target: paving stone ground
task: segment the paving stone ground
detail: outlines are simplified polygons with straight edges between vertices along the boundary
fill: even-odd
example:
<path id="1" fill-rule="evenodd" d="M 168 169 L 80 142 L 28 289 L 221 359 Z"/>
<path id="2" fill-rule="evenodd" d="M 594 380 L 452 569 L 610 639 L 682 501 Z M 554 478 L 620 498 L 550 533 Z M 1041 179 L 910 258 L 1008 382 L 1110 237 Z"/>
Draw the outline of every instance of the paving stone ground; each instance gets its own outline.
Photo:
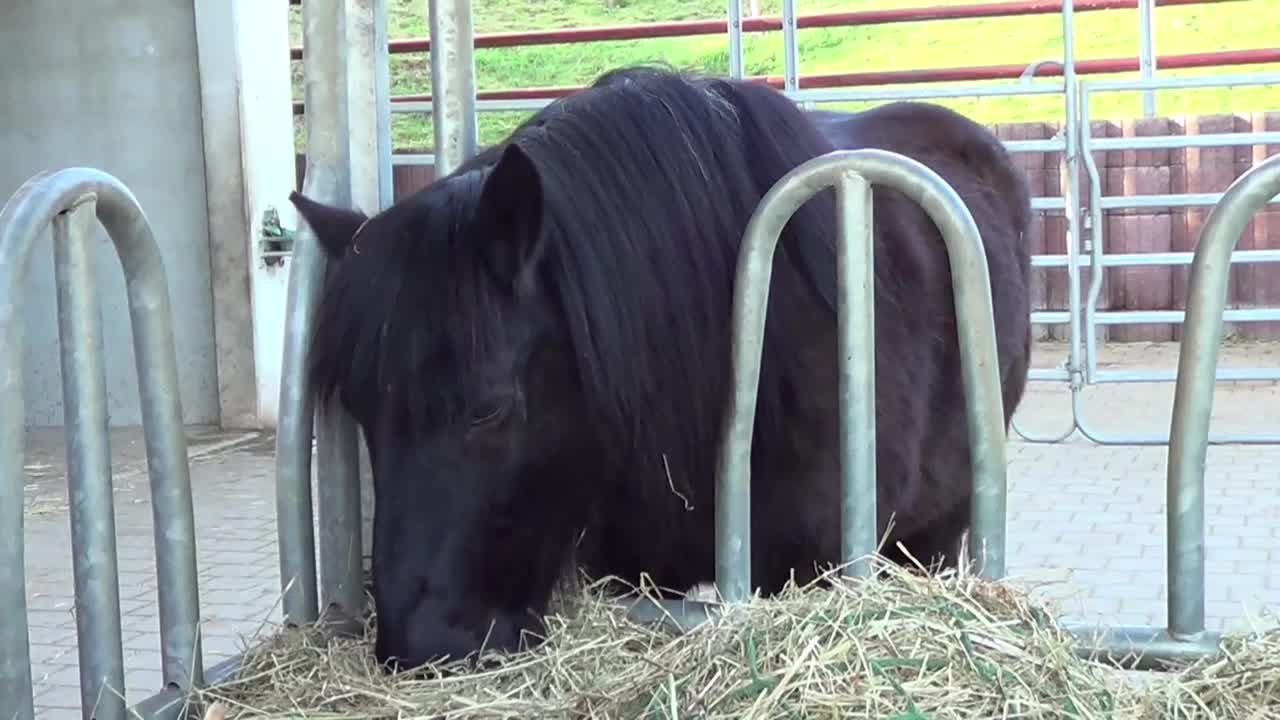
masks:
<path id="1" fill-rule="evenodd" d="M 1038 592 L 1059 602 L 1065 619 L 1155 625 L 1164 623 L 1164 507 L 1165 447 L 1099 446 L 1077 434 L 1057 444 L 1034 444 L 1014 438 L 1009 444 L 1008 569 L 1012 577 L 1046 584 Z M 244 648 L 240 639 L 279 619 L 273 479 L 273 438 L 267 433 L 231 433 L 189 428 L 207 665 L 231 656 Z M 1280 606 L 1280 445 L 1252 446 L 1211 446 L 1206 479 L 1208 548 L 1207 613 L 1211 629 L 1230 629 L 1260 611 Z M 27 584 L 37 715 L 50 720 L 80 718 L 72 571 L 60 431 L 34 430 L 28 434 Z M 112 434 L 127 691 L 130 702 L 141 700 L 161 687 L 151 511 L 140 431 L 125 428 Z M 1084 414 L 1090 428 L 1103 433 L 1168 431 L 1173 385 L 1163 384 L 1089 386 L 1085 391 Z M 1280 386 L 1274 383 L 1221 383 L 1215 394 L 1213 432 L 1280 433 Z M 1052 434 L 1070 421 L 1070 394 L 1061 383 L 1033 383 L 1016 421 L 1028 434 Z M 1104 346 L 1099 365 L 1113 367 L 1175 367 L 1178 348 L 1168 345 Z M 1280 366 L 1280 343 L 1224 346 L 1223 366 Z M 1036 347 L 1036 366 L 1060 366 L 1066 352 L 1062 345 L 1041 344 Z"/>

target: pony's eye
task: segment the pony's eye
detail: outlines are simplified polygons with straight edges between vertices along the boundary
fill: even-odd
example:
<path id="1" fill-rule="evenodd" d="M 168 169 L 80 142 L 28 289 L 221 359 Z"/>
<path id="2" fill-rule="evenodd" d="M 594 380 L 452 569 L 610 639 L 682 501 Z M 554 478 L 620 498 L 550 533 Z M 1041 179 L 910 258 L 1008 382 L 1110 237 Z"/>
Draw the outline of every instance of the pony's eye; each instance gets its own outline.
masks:
<path id="1" fill-rule="evenodd" d="M 480 402 L 472 408 L 470 424 L 475 427 L 493 424 L 505 418 L 512 404 L 506 398 L 498 398 Z"/>

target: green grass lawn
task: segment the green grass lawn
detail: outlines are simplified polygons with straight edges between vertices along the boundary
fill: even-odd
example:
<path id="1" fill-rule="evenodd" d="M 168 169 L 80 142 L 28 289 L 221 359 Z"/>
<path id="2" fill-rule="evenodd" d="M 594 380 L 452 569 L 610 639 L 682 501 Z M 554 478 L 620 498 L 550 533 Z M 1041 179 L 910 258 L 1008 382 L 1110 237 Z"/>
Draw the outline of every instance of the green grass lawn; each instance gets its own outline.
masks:
<path id="1" fill-rule="evenodd" d="M 807 74 L 1025 63 L 1062 57 L 1062 29 L 1059 15 L 940 21 L 847 28 L 802 30 L 799 35 L 801 74 Z M 680 67 L 727 73 L 727 36 L 712 36 L 476 50 L 477 83 L 480 89 L 585 84 L 605 70 L 625 64 L 659 61 Z M 476 33 L 724 17 L 722 0 L 475 0 L 473 8 Z M 1207 5 L 1156 8 L 1156 54 L 1280 47 L 1280 0 L 1239 0 Z M 1236 89 L 1166 90 L 1156 94 L 1160 115 L 1206 114 L 1280 109 L 1280 85 Z M 1076 59 L 1135 57 L 1138 51 L 1137 9 L 1076 13 Z M 985 123 L 1059 120 L 1064 112 L 1059 95 L 938 100 Z M 752 33 L 744 38 L 745 67 L 748 74 L 782 74 L 782 34 Z M 392 56 L 392 94 L 430 92 L 429 63 L 426 54 Z M 391 37 L 426 36 L 426 0 L 389 0 Z M 959 0 L 798 0 L 799 13 L 945 4 Z M 430 115 L 393 114 L 394 147 L 400 149 L 431 147 Z M 1116 120 L 1141 115 L 1141 96 L 1136 93 L 1106 93 L 1092 101 L 1093 117 Z M 528 113 L 488 112 L 480 116 L 481 143 L 497 142 Z M 1166 71 L 1170 76 L 1280 70 L 1280 63 L 1229 68 Z M 780 0 L 760 0 L 761 14 L 779 15 Z M 830 106 L 856 108 L 864 104 L 843 103 Z M 295 62 L 295 76 L 301 77 L 301 64 Z M 300 43 L 295 23 L 293 43 Z"/>

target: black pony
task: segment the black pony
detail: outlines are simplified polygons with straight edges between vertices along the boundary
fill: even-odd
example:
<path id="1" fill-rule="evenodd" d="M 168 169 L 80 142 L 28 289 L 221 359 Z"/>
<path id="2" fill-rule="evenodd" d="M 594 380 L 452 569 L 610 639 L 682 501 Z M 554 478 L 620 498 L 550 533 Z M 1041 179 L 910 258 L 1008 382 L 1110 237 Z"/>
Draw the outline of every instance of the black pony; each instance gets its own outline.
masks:
<path id="1" fill-rule="evenodd" d="M 983 235 L 992 283 L 1006 428 L 1025 387 L 1030 352 L 1029 255 L 1022 236 L 1030 214 L 1028 191 L 1002 146 L 984 128 L 935 105 L 897 103 L 859 114 L 804 113 L 783 95 L 763 85 L 646 68 L 609 71 L 590 87 L 542 109 L 498 145 L 372 218 L 295 195 L 291 199 L 334 262 L 316 316 L 309 375 L 321 398 L 337 398 L 360 423 L 370 452 L 376 497 L 373 561 L 378 659 L 399 667 L 488 648 L 515 649 L 523 630 L 536 630 L 557 579 L 569 568 L 636 581 L 645 572 L 660 586 L 682 590 L 714 578 L 714 466 L 730 377 L 730 322 L 736 258 L 748 218 L 774 182 L 801 162 L 839 148 L 879 147 L 914 157 L 942 175 L 964 198 Z M 952 286 L 944 243 L 923 211 L 900 194 L 879 188 L 874 193 L 879 514 L 895 521 L 889 544 L 900 541 L 917 559 L 952 562 L 969 517 L 971 473 Z M 834 194 L 828 190 L 800 209 L 785 229 L 773 272 L 753 449 L 752 578 L 764 593 L 777 592 L 792 575 L 801 583 L 840 558 Z"/>

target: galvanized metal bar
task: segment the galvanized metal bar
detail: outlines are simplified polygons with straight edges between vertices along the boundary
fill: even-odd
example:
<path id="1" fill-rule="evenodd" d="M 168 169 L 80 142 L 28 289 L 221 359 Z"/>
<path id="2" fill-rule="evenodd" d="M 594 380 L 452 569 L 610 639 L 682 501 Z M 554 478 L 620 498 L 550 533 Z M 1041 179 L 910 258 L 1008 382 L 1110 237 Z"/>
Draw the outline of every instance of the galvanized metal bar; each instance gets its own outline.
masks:
<path id="1" fill-rule="evenodd" d="M 1032 311 L 1031 316 L 1031 321 L 1035 324 L 1050 324 L 1054 325 L 1069 324 L 1071 321 L 1071 313 L 1067 311 Z"/>
<path id="2" fill-rule="evenodd" d="M 433 106 L 434 151 L 436 155 L 436 178 L 447 175 L 476 153 L 476 91 L 473 49 L 473 31 L 470 0 L 429 0 L 429 21 L 432 46 L 431 59 L 431 83 L 433 96 L 436 100 Z"/>
<path id="3" fill-rule="evenodd" d="M 1148 79 L 1112 80 L 1091 80 L 1082 83 L 1082 89 L 1088 92 L 1104 92 L 1170 89 L 1185 89 L 1219 87 L 1239 87 L 1276 84 L 1280 82 L 1280 72 L 1264 72 L 1239 73 L 1204 76 L 1163 77 Z"/>
<path id="4" fill-rule="evenodd" d="M 374 75 L 377 142 L 379 161 L 379 199 L 382 208 L 389 207 L 394 201 L 393 174 L 393 148 L 391 124 L 391 86 L 390 79 L 388 13 L 387 0 L 372 0 L 374 47 Z"/>
<path id="5" fill-rule="evenodd" d="M 130 720 L 191 720 L 190 710 L 191 698 L 189 692 L 178 688 L 167 687 L 130 707 Z M 206 669 L 204 675 L 207 686 L 215 686 L 233 680 L 243 667 L 244 655 L 240 654 L 222 661 Z"/>
<path id="6" fill-rule="evenodd" d="M 1185 315 L 1183 311 L 1131 310 L 1129 311 L 1100 311 L 1096 313 L 1095 324 L 1103 325 L 1175 324 L 1183 323 Z M 1280 321 L 1280 308 L 1245 308 L 1224 310 L 1224 319 L 1229 322 L 1259 322 Z"/>
<path id="7" fill-rule="evenodd" d="M 1077 396 L 1081 385 L 1081 347 L 1082 325 L 1080 301 L 1080 272 L 1079 263 L 1081 238 L 1080 171 L 1082 157 L 1087 164 L 1091 157 L 1087 146 L 1089 122 L 1087 106 L 1077 81 L 1074 40 L 1074 0 L 1064 0 L 1062 12 L 1063 40 L 1063 67 L 1065 118 L 1064 132 L 1067 142 L 1064 158 L 1067 172 L 1067 182 L 1063 192 L 1067 225 L 1066 244 L 1068 279 L 1069 347 L 1066 368 L 1071 377 L 1070 385 L 1073 398 Z"/>
<path id="8" fill-rule="evenodd" d="M 357 425 L 340 404 L 333 404 L 315 417 L 317 458 L 316 475 L 316 501 L 319 565 L 319 608 L 323 619 L 338 632 L 357 633 L 363 629 L 362 614 L 364 608 L 360 482 Z M 379 101 L 377 85 L 379 54 L 376 44 L 377 6 L 386 0 L 347 0 L 344 19 L 347 37 L 339 64 L 349 93 L 338 97 L 336 112 L 346 118 L 347 156 L 323 154 L 318 160 L 334 162 L 329 174 L 337 191 L 333 201 L 376 212 L 382 205 L 382 163 L 368 161 L 369 157 L 377 158 L 382 151 L 377 109 Z"/>
<path id="9" fill-rule="evenodd" d="M 1144 266 L 1189 265 L 1194 257 L 1192 252 L 1173 251 L 1175 252 L 1117 253 L 1103 255 L 1101 267 L 1133 267 Z M 1280 262 L 1280 250 L 1236 250 L 1231 257 L 1231 264 L 1255 264 Z M 1066 254 L 1052 254 L 1032 256 L 1032 267 L 1066 267 L 1068 263 Z M 1093 264 L 1090 257 L 1083 257 L 1076 259 L 1080 267 L 1089 267 Z"/>
<path id="10" fill-rule="evenodd" d="M 1081 156 L 1089 178 L 1090 253 L 1092 267 L 1101 267 L 1106 240 L 1102 198 L 1102 179 L 1093 154 L 1090 111 L 1090 93 L 1087 88 L 1081 90 L 1079 101 L 1081 150 Z M 1085 362 L 1082 375 L 1085 382 L 1092 382 L 1096 369 L 1096 315 L 1102 287 L 1104 272 L 1091 272 L 1090 283 L 1085 304 L 1084 330 Z M 1071 291 L 1072 298 L 1077 297 L 1077 289 Z M 1073 186 L 1078 187 L 1077 182 L 1071 181 Z"/>
<path id="11" fill-rule="evenodd" d="M 23 185 L 0 211 L 0 355 L 0 461 L 21 483 L 23 446 L 22 345 L 22 318 L 18 312 L 18 300 L 24 296 L 25 274 L 36 239 L 55 216 L 88 194 L 97 196 L 96 214 L 114 243 L 125 276 L 139 381 L 155 527 L 163 674 L 166 683 L 184 692 L 204 682 L 197 629 L 199 614 L 193 514 L 167 280 L 158 247 L 145 216 L 131 192 L 113 176 L 91 168 L 72 168 L 39 174 Z M 23 717 L 31 706 L 29 672 L 12 667 L 26 634 L 25 615 L 5 622 L 6 639 L 1 703 Z M 9 583 L 22 589 L 21 573 Z M 17 508 L 21 509 L 21 486 L 17 487 Z"/>
<path id="12" fill-rule="evenodd" d="M 872 193 L 870 183 L 856 172 L 846 172 L 837 177 L 837 315 L 839 351 L 839 396 L 842 527 L 841 561 L 848 576 L 865 577 L 871 573 L 871 558 L 877 547 L 877 520 L 875 381 L 875 276 Z"/>
<path id="13" fill-rule="evenodd" d="M 1184 664 L 1220 654 L 1221 635 L 1205 632 L 1194 638 L 1174 638 L 1164 628 L 1125 626 L 1094 626 L 1077 623 L 1064 623 L 1064 627 L 1076 638 L 1075 654 L 1081 658 L 1099 660 L 1130 670 L 1165 670 L 1172 664 Z"/>
<path id="14" fill-rule="evenodd" d="M 1031 199 L 1031 206 L 1033 210 L 1066 210 L 1066 202 L 1065 198 L 1059 197 L 1042 197 Z"/>
<path id="15" fill-rule="evenodd" d="M 942 232 L 948 254 L 954 289 L 975 485 L 969 549 L 980 573 L 989 578 L 1004 575 L 1006 474 L 1004 418 L 996 348 L 989 275 L 980 234 L 961 198 L 933 170 L 905 156 L 874 149 L 835 151 L 803 163 L 776 182 L 757 207 L 747 227 L 737 263 L 732 324 L 732 390 L 717 465 L 716 529 L 717 545 L 716 567 L 719 590 L 727 602 L 744 602 L 751 593 L 750 540 L 750 460 L 767 301 L 773 257 L 781 231 L 797 209 L 821 190 L 837 185 L 847 173 L 858 173 L 870 182 L 890 186 L 919 203 Z M 843 366 L 851 360 L 841 356 Z"/>
<path id="16" fill-rule="evenodd" d="M 65 417 L 68 495 L 70 512 L 81 705 L 87 720 L 93 715 L 100 720 L 120 720 L 126 716 L 118 569 L 101 316 L 95 285 L 89 233 L 96 221 L 93 194 L 76 199 L 67 210 L 53 217 L 54 262 Z"/>
<path id="17" fill-rule="evenodd" d="M 1216 370 L 1223 329 L 1223 316 L 1229 284 L 1230 255 L 1254 214 L 1261 210 L 1269 198 L 1280 192 L 1280 154 L 1251 168 L 1233 182 L 1204 224 L 1190 271 L 1186 317 L 1181 344 L 1171 423 L 1167 481 L 1168 561 L 1168 633 L 1176 639 L 1193 639 L 1205 631 L 1204 543 L 1204 476 Z"/>
<path id="18" fill-rule="evenodd" d="M 1023 96 L 1060 94 L 1065 90 L 1061 80 L 1043 80 L 1030 83 L 996 83 L 988 84 L 970 83 L 949 85 L 940 87 L 912 86 L 899 88 L 865 89 L 820 88 L 802 89 L 787 94 L 793 101 L 818 103 L 826 102 L 875 101 L 914 99 L 918 100 L 931 99 L 989 96 Z"/>
<path id="19" fill-rule="evenodd" d="M 1280 131 L 1254 131 L 1237 133 L 1220 133 L 1196 135 L 1138 136 L 1093 139 L 1091 144 L 1095 150 L 1150 149 L 1178 149 L 1194 147 L 1200 148 L 1245 146 L 1280 143 Z"/>
<path id="20" fill-rule="evenodd" d="M 784 91 L 789 93 L 799 90 L 799 65 L 798 32 L 796 13 L 796 0 L 782 0 L 781 8 L 784 55 Z"/>
<path id="21" fill-rule="evenodd" d="M 392 156 L 391 163 L 393 167 L 398 166 L 432 166 L 436 163 L 434 154 L 428 153 L 397 153 Z"/>
<path id="22" fill-rule="evenodd" d="M 317 507 L 319 514 L 320 574 L 324 619 L 341 632 L 357 633 L 363 629 L 362 613 L 365 603 L 362 543 L 362 515 L 357 424 L 339 405 L 332 405 L 318 415 L 316 444 L 318 457 L 317 488 Z"/>
<path id="23" fill-rule="evenodd" d="M 1177 379 L 1176 368 L 1140 368 L 1128 370 L 1099 370 L 1097 384 L 1173 382 Z M 1215 381 L 1271 381 L 1280 380 L 1280 368 L 1225 368 L 1219 367 L 1215 375 Z M 1280 438 L 1280 434 L 1274 437 Z"/>
<path id="24" fill-rule="evenodd" d="M 0 707 L 7 708 L 15 720 L 35 720 L 26 592 L 24 545 L 25 485 L 25 400 L 22 389 L 25 318 L 20 311 L 20 301 L 25 297 L 27 268 L 30 258 L 29 248 L 15 248 L 15 205 L 24 190 L 29 195 L 34 189 L 30 180 L 0 211 L 0 575 L 7 579 L 0 583 L 0 607 L 8 608 L 6 620 L 0 624 Z M 47 217 L 27 217 L 22 220 L 28 224 L 47 223 Z"/>
<path id="25" fill-rule="evenodd" d="M 1154 0 L 1138 0 L 1139 16 L 1139 65 L 1140 75 L 1143 80 L 1149 80 L 1154 79 L 1156 69 L 1155 38 L 1154 24 L 1153 20 L 1155 5 Z M 1150 118 L 1155 116 L 1156 108 L 1154 90 L 1148 89 L 1143 92 L 1143 112 L 1145 117 Z"/>
<path id="26" fill-rule="evenodd" d="M 1074 393 L 1072 397 L 1073 412 L 1076 418 L 1076 426 L 1083 437 L 1099 445 L 1152 446 L 1167 446 L 1170 442 L 1169 433 L 1133 433 L 1107 434 L 1095 429 L 1089 420 L 1083 404 L 1083 393 Z M 1272 445 L 1280 443 L 1280 438 L 1273 434 L 1237 433 L 1209 434 L 1208 445 Z"/>
<path id="27" fill-rule="evenodd" d="M 1159 194 L 1128 196 L 1102 196 L 1099 201 L 1099 208 L 1103 210 L 1118 209 L 1189 207 L 1206 207 L 1215 205 L 1222 197 L 1222 193 L 1180 193 L 1178 194 Z M 1263 204 L 1271 204 L 1280 203 L 1280 195 L 1265 200 Z"/>
<path id="28" fill-rule="evenodd" d="M 729 77 L 740 80 L 744 75 L 744 61 L 741 0 L 727 0 L 727 17 Z"/>
<path id="29" fill-rule="evenodd" d="M 276 445 L 276 484 L 277 526 L 284 621 L 288 624 L 313 623 L 319 616 L 311 479 L 315 403 L 306 378 L 306 357 L 314 321 L 314 313 L 324 281 L 326 262 L 312 229 L 301 221 L 297 231 L 287 294 Z M 303 6 L 304 44 L 308 48 L 304 71 L 305 104 L 314 110 L 307 113 L 307 164 L 303 193 L 314 199 L 343 206 L 350 204 L 347 63 L 345 59 L 346 0 L 309 0 Z"/>
<path id="30" fill-rule="evenodd" d="M 1047 152 L 1059 152 L 1065 150 L 1066 142 L 1065 138 L 1059 135 L 1052 138 L 1037 140 L 1005 140 L 1001 143 L 1009 153 Z"/>

